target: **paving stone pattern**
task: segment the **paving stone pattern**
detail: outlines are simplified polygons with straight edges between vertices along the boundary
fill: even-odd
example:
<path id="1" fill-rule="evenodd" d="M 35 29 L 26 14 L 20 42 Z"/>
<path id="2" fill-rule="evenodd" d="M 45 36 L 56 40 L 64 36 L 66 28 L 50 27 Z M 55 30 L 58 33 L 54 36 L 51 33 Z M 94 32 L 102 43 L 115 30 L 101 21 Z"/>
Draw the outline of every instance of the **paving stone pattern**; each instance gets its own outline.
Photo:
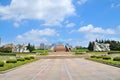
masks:
<path id="1" fill-rule="evenodd" d="M 0 80 L 120 80 L 120 68 L 115 67 L 99 63 L 87 60 L 86 60 L 83 58 L 75 58 L 69 59 L 65 58 L 67 59 L 42 59 L 40 60 L 26 65 L 18 68 L 16 69 L 3 74 L 0 74 Z"/>

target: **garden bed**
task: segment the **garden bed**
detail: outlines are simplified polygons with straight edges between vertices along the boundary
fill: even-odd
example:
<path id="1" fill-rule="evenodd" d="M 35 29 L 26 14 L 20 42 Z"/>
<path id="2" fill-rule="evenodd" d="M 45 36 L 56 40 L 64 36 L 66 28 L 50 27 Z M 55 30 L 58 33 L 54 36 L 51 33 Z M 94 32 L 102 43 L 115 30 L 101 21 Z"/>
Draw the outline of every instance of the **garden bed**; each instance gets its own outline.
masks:
<path id="1" fill-rule="evenodd" d="M 106 59 L 93 57 L 88 57 L 90 58 L 86 58 L 86 59 L 98 62 L 106 64 L 113 66 L 118 67 L 120 68 L 120 61 L 115 61 L 112 59 L 107 59 L 109 60 Z"/>
<path id="2" fill-rule="evenodd" d="M 18 61 L 14 63 L 13 62 L 12 60 L 11 63 L 9 59 L 9 63 L 5 62 L 4 61 L 4 66 L 2 67 L 0 67 L 0 72 L 3 71 L 5 71 L 19 66 L 32 62 L 37 60 L 39 59 L 33 58 L 32 58 L 28 60 L 27 59 L 25 60 L 24 61 L 19 59 L 20 60 L 16 60 Z"/>

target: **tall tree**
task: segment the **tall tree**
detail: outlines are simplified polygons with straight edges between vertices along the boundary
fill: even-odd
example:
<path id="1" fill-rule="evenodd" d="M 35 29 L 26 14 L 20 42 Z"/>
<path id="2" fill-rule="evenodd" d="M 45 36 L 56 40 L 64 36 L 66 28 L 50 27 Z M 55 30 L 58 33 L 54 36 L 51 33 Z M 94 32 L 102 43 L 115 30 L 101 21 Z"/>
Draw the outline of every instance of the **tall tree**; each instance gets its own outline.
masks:
<path id="1" fill-rule="evenodd" d="M 95 42 L 89 42 L 88 49 L 88 50 L 93 51 L 94 43 Z"/>
<path id="2" fill-rule="evenodd" d="M 35 47 L 29 43 L 28 44 L 27 48 L 31 53 L 34 49 L 35 51 Z"/>

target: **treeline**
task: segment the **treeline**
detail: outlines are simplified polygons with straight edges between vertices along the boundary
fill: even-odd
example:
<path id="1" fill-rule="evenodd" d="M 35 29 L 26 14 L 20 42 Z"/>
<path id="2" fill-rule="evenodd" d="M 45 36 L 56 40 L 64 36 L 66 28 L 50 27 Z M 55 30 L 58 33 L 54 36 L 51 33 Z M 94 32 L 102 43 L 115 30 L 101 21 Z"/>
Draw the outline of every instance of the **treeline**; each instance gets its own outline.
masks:
<path id="1" fill-rule="evenodd" d="M 93 51 L 94 42 L 102 43 L 106 43 L 110 44 L 110 50 L 120 50 L 120 41 L 110 40 L 99 40 L 95 39 L 97 40 L 90 42 L 89 41 L 88 50 Z"/>

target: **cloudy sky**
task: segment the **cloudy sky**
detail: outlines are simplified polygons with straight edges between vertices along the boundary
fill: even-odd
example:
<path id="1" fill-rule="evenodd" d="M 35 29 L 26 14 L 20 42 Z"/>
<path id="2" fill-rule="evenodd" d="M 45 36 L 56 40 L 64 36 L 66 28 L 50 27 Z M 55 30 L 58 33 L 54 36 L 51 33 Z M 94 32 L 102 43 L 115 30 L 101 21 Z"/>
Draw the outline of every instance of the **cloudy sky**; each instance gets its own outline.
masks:
<path id="1" fill-rule="evenodd" d="M 26 43 L 30 42 L 30 43 L 38 45 L 42 42 L 49 44 L 55 43 L 60 40 L 63 40 L 68 43 L 75 46 L 75 45 L 88 46 L 88 42 L 97 39 L 109 39 L 116 40 L 120 41 L 120 0 L 0 0 L 0 36 L 2 40 L 2 44 L 11 43 L 11 42 L 16 44 L 19 43 Z"/>

